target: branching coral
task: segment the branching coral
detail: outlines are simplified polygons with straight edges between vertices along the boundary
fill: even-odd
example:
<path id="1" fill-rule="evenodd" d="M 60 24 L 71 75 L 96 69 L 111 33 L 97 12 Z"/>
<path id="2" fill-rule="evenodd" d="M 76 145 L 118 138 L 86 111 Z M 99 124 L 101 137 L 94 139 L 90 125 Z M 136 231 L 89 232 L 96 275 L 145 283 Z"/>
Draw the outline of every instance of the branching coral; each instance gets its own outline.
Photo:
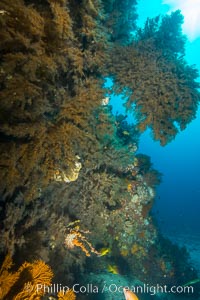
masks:
<path id="1" fill-rule="evenodd" d="M 130 39 L 130 33 L 134 31 L 136 28 L 136 21 L 137 17 L 136 10 L 137 0 L 127 0 L 123 1 L 117 0 L 104 0 L 103 3 L 106 13 L 106 26 L 108 27 L 110 35 L 111 40 L 116 42 L 127 43 Z"/>
<path id="2" fill-rule="evenodd" d="M 188 66 L 181 57 L 184 40 L 175 24 L 172 30 L 177 43 L 172 43 L 167 27 L 182 21 L 178 13 L 160 20 L 147 21 L 145 29 L 137 32 L 136 39 L 130 43 L 130 31 L 135 29 L 136 12 L 135 7 L 137 1 L 99 0 L 72 1 L 68 0 L 27 1 L 19 0 L 15 1 L 1 0 L 0 7 L 1 42 L 0 49 L 0 142 L 0 172 L 2 204 L 1 217 L 1 252 L 10 252 L 14 257 L 45 258 L 55 267 L 57 277 L 67 278 L 73 281 L 73 269 L 82 270 L 87 256 L 101 245 L 109 245 L 119 256 L 122 252 L 132 266 L 131 250 L 136 253 L 135 246 L 146 254 L 155 242 L 157 234 L 149 213 L 154 197 L 154 187 L 160 179 L 159 174 L 151 168 L 150 162 L 145 156 L 135 157 L 138 139 L 138 131 L 134 126 L 127 123 L 124 116 L 119 115 L 115 118 L 112 114 L 109 102 L 109 91 L 103 87 L 104 77 L 109 74 L 114 77 L 117 92 L 126 92 L 128 98 L 127 107 L 136 106 L 139 130 L 144 130 L 148 126 L 153 129 L 154 137 L 164 144 L 173 138 L 178 131 L 177 124 L 182 130 L 194 116 L 199 99 L 198 85 L 195 81 L 197 74 L 195 68 Z M 23 264 L 20 272 L 12 273 L 7 282 L 21 283 L 17 298 L 27 298 L 23 285 L 27 282 L 21 274 L 50 282 L 51 270 L 39 260 L 32 264 Z M 86 255 L 77 256 L 76 251 L 67 251 L 66 247 L 71 248 L 80 247 Z M 68 228 L 67 224 L 78 219 L 83 227 Z M 43 279 L 39 267 L 50 275 Z M 165 43 L 164 34 L 169 37 L 170 42 Z M 85 237 L 91 231 L 90 242 Z M 64 299 L 75 296 L 65 294 Z M 175 44 L 180 45 L 176 51 Z M 88 228 L 86 232 L 80 228 Z"/>
<path id="3" fill-rule="evenodd" d="M 159 28 L 158 24 L 152 26 L 148 25 L 145 29 L 145 33 L 142 33 L 139 38 L 127 47 L 116 47 L 113 53 L 113 58 L 111 68 L 111 73 L 114 73 L 117 85 L 118 91 L 122 92 L 125 87 L 128 94 L 127 108 L 131 109 L 134 103 L 136 106 L 136 114 L 138 121 L 138 127 L 142 132 L 149 126 L 153 131 L 154 139 L 160 140 L 162 146 L 173 139 L 180 129 L 183 130 L 187 125 L 195 116 L 200 97 L 197 89 L 199 85 L 196 81 L 198 73 L 194 66 L 189 66 L 180 54 L 184 51 L 180 46 L 176 52 L 174 47 L 170 47 L 171 43 L 166 46 L 168 39 L 165 39 L 163 26 L 168 33 L 172 29 L 167 27 L 172 21 L 176 21 L 177 31 L 181 25 L 180 18 L 174 18 L 174 13 L 169 17 L 164 17 Z M 176 34 L 177 44 L 184 46 L 184 40 L 181 34 Z"/>
<path id="4" fill-rule="evenodd" d="M 135 160 L 137 161 L 137 165 L 138 169 L 139 169 L 138 174 L 141 174 L 143 176 L 143 180 L 145 181 L 148 186 L 153 187 L 153 188 L 161 183 L 162 174 L 158 171 L 152 168 L 152 164 L 149 156 L 142 154 L 138 154 L 137 156 L 136 154 Z"/>
<path id="5" fill-rule="evenodd" d="M 5 0 L 0 4 L 6 13 L 1 16 L 2 29 L 1 34 L 1 86 L 0 90 L 1 100 L 0 109 L 1 137 L 2 145 L 0 150 L 1 156 L 1 181 L 5 183 L 1 186 L 1 193 L 4 197 L 11 196 L 18 189 L 24 194 L 25 199 L 30 200 L 39 196 L 38 190 L 46 187 L 59 169 L 68 178 L 74 171 L 74 165 L 76 164 L 77 144 L 81 143 L 87 145 L 88 141 L 96 138 L 89 133 L 92 129 L 89 123 L 92 112 L 100 103 L 103 97 L 102 82 L 94 73 L 90 79 L 91 66 L 88 62 L 92 57 L 94 68 L 103 64 L 104 55 L 100 45 L 102 40 L 95 37 L 95 43 L 89 43 L 86 50 L 81 49 L 82 39 L 76 25 L 80 29 L 79 24 L 73 23 L 70 16 L 74 8 L 66 1 L 49 1 L 44 11 L 41 5 L 26 6 L 23 1 L 18 1 L 11 5 Z M 98 32 L 97 17 L 92 14 L 91 18 L 96 32 Z M 80 10 L 80 18 L 83 18 L 84 13 Z M 83 22 L 83 28 L 88 27 Z"/>
<path id="6" fill-rule="evenodd" d="M 58 300 L 75 300 L 76 298 L 76 296 L 74 292 L 72 291 L 74 290 L 68 290 L 68 292 L 67 290 L 64 294 L 63 291 L 60 291 L 57 296 L 58 296 Z"/>
<path id="7" fill-rule="evenodd" d="M 15 272 L 13 272 L 10 270 L 12 266 L 12 260 L 8 254 L 4 261 L 0 271 L 0 297 L 2 300 L 7 299 L 16 299 L 14 300 L 23 299 L 40 299 L 44 295 L 45 291 L 44 289 L 38 289 L 38 285 L 46 286 L 48 287 L 51 283 L 52 278 L 53 274 L 49 266 L 42 261 L 36 261 L 31 264 L 26 262 Z"/>
<path id="8" fill-rule="evenodd" d="M 41 299 L 47 292 L 52 283 L 53 272 L 49 266 L 42 261 L 35 261 L 31 263 L 26 262 L 21 265 L 17 271 L 13 272 L 11 269 L 13 265 L 11 257 L 7 255 L 1 267 L 0 272 L 0 300 L 8 300 L 12 299 L 17 300 L 33 300 L 37 300 Z M 75 300 L 76 296 L 72 290 L 67 290 L 65 293 L 64 290 L 60 290 L 57 295 L 58 300 Z"/>

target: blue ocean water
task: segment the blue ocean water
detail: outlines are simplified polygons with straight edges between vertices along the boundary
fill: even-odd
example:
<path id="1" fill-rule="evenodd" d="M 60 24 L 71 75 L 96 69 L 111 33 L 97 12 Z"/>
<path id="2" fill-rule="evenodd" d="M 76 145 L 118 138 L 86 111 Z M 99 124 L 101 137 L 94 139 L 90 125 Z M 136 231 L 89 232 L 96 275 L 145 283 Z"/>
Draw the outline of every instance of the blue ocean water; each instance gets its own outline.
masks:
<path id="1" fill-rule="evenodd" d="M 158 223 L 160 229 L 163 234 L 171 239 L 175 243 L 177 243 L 181 246 L 186 246 L 192 257 L 192 262 L 196 268 L 200 271 L 200 218 L 199 214 L 200 210 L 200 176 L 199 172 L 200 168 L 200 157 L 199 159 L 200 147 L 199 131 L 200 125 L 200 109 L 199 109 L 195 120 L 169 144 L 163 147 L 157 142 L 152 139 L 150 129 L 142 134 L 140 139 L 138 153 L 143 153 L 149 155 L 155 169 L 159 170 L 163 175 L 162 183 L 157 188 L 157 192 L 153 212 Z M 123 100 L 118 96 L 113 96 L 110 103 L 113 107 L 113 114 L 121 113 L 126 114 L 124 107 L 122 106 Z M 131 114 L 127 114 L 127 121 L 131 123 L 134 122 L 134 118 Z"/>
<path id="2" fill-rule="evenodd" d="M 139 151 L 144 152 L 150 155 L 155 167 L 163 174 L 163 181 L 157 190 L 157 199 L 154 207 L 154 211 L 162 232 L 181 245 L 185 245 L 190 252 L 195 266 L 200 270 L 200 219 L 199 215 L 200 209 L 200 176 L 199 172 L 200 168 L 200 140 L 199 136 L 200 120 L 200 108 L 199 108 L 196 119 L 188 125 L 185 131 L 179 133 L 175 140 L 166 146 L 162 147 L 151 139 L 150 132 L 146 132 L 141 136 Z M 156 0 L 148 6 L 146 0 L 141 0 L 138 7 L 139 11 L 139 19 L 142 25 L 146 17 L 153 17 L 158 14 L 166 13 L 172 9 L 180 9 L 184 17 L 185 23 L 189 28 L 183 29 L 187 35 L 188 40 L 186 44 L 186 59 L 189 64 L 195 64 L 200 73 L 200 65 L 199 52 L 200 48 L 199 25 L 195 20 L 194 9 L 200 16 L 200 1 L 193 1 L 194 8 L 190 2 L 191 16 L 189 11 L 186 7 L 189 1 L 164 1 Z"/>
<path id="3" fill-rule="evenodd" d="M 200 107 L 195 118 L 184 131 L 179 133 L 175 139 L 169 144 L 163 147 L 152 139 L 150 129 L 141 135 L 139 146 L 138 153 L 143 153 L 149 155 L 154 166 L 158 170 L 163 174 L 163 180 L 161 184 L 157 189 L 157 194 L 153 212 L 157 220 L 162 233 L 181 246 L 186 246 L 191 255 L 191 259 L 195 267 L 200 271 L 200 214 L 199 216 L 200 208 L 200 140 L 199 136 L 200 122 Z M 164 14 L 170 11 L 174 7 L 179 9 L 184 8 L 180 1 L 164 1 L 158 0 L 149 2 L 146 0 L 141 0 L 138 5 L 139 25 L 143 25 L 147 17 L 154 17 L 160 14 Z M 200 61 L 199 57 L 200 43 L 200 38 L 198 35 L 190 41 L 188 35 L 188 40 L 186 44 L 186 59 L 189 64 L 195 64 L 200 72 Z M 120 96 L 113 96 L 110 103 L 113 107 L 113 114 L 120 113 L 127 114 L 123 106 L 123 102 Z M 134 122 L 134 116 L 128 114 L 127 118 L 128 122 Z M 188 16 L 184 16 L 186 21 Z M 188 1 L 182 1 L 183 4 Z M 194 23 L 190 26 L 194 27 Z M 200 2 L 198 7 L 200 8 Z"/>

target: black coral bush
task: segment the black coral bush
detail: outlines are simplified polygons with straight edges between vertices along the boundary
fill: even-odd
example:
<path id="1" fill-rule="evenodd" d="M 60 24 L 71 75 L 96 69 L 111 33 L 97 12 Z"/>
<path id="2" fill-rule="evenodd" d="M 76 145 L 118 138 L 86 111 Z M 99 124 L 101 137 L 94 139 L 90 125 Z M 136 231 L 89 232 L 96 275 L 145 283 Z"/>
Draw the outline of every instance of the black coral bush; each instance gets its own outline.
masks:
<path id="1" fill-rule="evenodd" d="M 114 77 L 116 82 L 116 90 L 122 93 L 124 88 L 128 96 L 126 107 L 130 110 L 135 109 L 135 114 L 138 121 L 138 128 L 143 132 L 148 126 L 152 129 L 154 138 L 164 145 L 172 140 L 180 130 L 184 129 L 190 121 L 194 119 L 199 101 L 200 97 L 198 89 L 200 84 L 196 81 L 198 77 L 198 72 L 196 68 L 187 64 L 184 58 L 184 52 L 185 38 L 181 32 L 182 17 L 178 11 L 169 16 L 164 17 L 160 22 L 158 18 L 151 20 L 147 20 L 146 24 L 143 30 L 138 31 L 137 39 L 126 47 L 118 46 L 114 49 L 111 67 L 111 73 L 114 73 Z"/>

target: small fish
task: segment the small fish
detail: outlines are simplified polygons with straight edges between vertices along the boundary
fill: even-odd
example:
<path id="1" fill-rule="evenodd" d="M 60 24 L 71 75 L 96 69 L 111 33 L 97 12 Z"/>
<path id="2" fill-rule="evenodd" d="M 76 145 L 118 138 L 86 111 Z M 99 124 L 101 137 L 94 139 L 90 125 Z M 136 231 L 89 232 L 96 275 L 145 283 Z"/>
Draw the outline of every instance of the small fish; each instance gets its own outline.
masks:
<path id="1" fill-rule="evenodd" d="M 195 284 L 200 282 L 200 278 L 199 278 L 192 280 L 183 285 L 183 287 L 184 287 Z"/>
<path id="2" fill-rule="evenodd" d="M 119 271 L 117 266 L 115 265 L 108 265 L 108 266 L 107 270 L 111 273 L 116 275 L 119 274 Z"/>
<path id="3" fill-rule="evenodd" d="M 135 295 L 136 294 L 131 291 L 125 288 L 123 289 L 124 295 L 126 300 L 139 300 L 139 298 Z"/>
<path id="4" fill-rule="evenodd" d="M 127 131 L 125 130 L 121 133 L 123 133 L 123 135 L 129 136 L 131 134 Z"/>
<path id="5" fill-rule="evenodd" d="M 100 253 L 99 256 L 104 256 L 111 252 L 111 249 L 109 248 L 101 248 L 98 252 Z"/>

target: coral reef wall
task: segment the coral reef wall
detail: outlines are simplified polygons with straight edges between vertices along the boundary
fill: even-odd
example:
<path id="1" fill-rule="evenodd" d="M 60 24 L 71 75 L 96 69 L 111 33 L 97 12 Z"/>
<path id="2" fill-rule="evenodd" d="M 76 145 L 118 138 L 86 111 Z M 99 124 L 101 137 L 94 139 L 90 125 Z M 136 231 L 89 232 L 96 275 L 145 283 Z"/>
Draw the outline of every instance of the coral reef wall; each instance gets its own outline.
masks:
<path id="1" fill-rule="evenodd" d="M 87 144 L 96 137 L 91 138 L 91 128 L 89 119 L 94 108 L 100 105 L 103 94 L 101 87 L 102 83 L 98 75 L 100 69 L 104 64 L 106 52 L 106 41 L 101 32 L 96 10 L 100 8 L 94 4 L 86 7 L 83 3 L 75 14 L 75 7 L 67 1 L 47 1 L 44 5 L 36 3 L 27 6 L 23 1 L 17 1 L 11 5 L 9 1 L 1 1 L 2 12 L 0 21 L 2 26 L 1 35 L 1 122 L 1 191 L 5 196 L 12 195 L 17 189 L 24 193 L 26 200 L 30 200 L 39 194 L 41 189 L 54 179 L 56 172 L 73 172 L 74 164 L 76 160 L 76 151 L 79 143 Z"/>
<path id="2" fill-rule="evenodd" d="M 2 256 L 9 252 L 19 266 L 23 263 L 22 259 L 42 259 L 50 264 L 58 278 L 69 281 L 74 279 L 74 274 L 84 270 L 86 256 L 99 255 L 101 247 L 107 247 L 112 254 L 112 259 L 121 258 L 135 270 L 135 276 L 150 278 L 152 274 L 150 264 L 152 257 L 156 257 L 155 270 L 158 274 L 168 272 L 171 281 L 175 273 L 172 254 L 168 260 L 171 267 L 165 268 L 164 252 L 155 246 L 159 241 L 158 234 L 149 212 L 152 206 L 155 194 L 155 186 L 160 182 L 161 174 L 152 168 L 149 157 L 142 155 L 136 155 L 139 132 L 150 126 L 153 130 L 155 138 L 164 144 L 172 139 L 177 132 L 176 123 L 183 129 L 194 116 L 199 98 L 196 81 L 197 73 L 194 67 L 188 66 L 182 57 L 184 51 L 175 49 L 173 42 L 164 43 L 164 29 L 168 33 L 168 24 L 174 17 L 177 22 L 174 28 L 181 50 L 184 44 L 184 39 L 178 30 L 181 18 L 179 13 L 159 20 L 148 20 L 144 30 L 136 30 L 136 0 L 121 1 L 77 0 L 15 1 L 2 0 L 0 4 L 0 99 L 0 192 L 1 196 L 0 225 L 1 234 L 0 249 Z M 127 107 L 135 105 L 138 118 L 138 127 L 128 124 L 125 116 L 113 116 L 109 104 L 109 89 L 104 88 L 105 77 L 109 75 L 114 78 L 114 91 L 128 93 Z M 103 258 L 102 268 L 108 263 Z M 130 31 L 135 31 L 134 41 Z"/>

